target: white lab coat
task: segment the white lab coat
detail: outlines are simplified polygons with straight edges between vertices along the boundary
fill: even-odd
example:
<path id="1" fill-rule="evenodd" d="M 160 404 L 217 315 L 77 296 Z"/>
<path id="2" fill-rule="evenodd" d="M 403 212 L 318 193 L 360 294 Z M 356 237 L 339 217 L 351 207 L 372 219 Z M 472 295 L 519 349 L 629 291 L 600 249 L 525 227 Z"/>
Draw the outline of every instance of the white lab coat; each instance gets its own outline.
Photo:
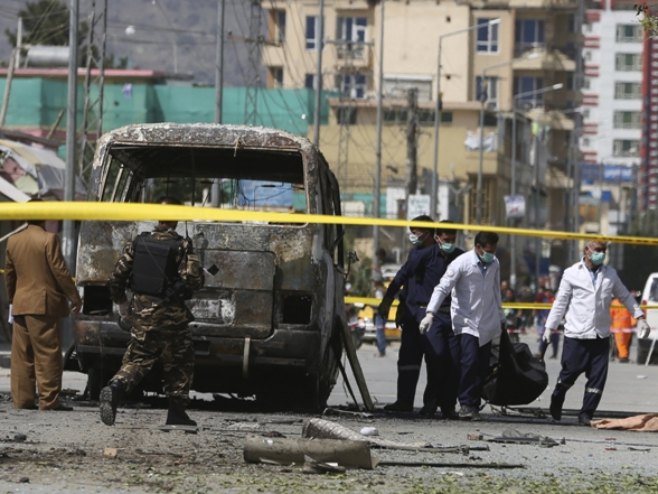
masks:
<path id="1" fill-rule="evenodd" d="M 445 298 L 451 293 L 451 313 L 453 330 L 455 334 L 470 334 L 479 338 L 479 345 L 483 346 L 499 336 L 501 329 L 501 324 L 504 320 L 500 289 L 500 266 L 497 258 L 487 266 L 486 273 L 482 273 L 478 265 L 479 258 L 474 249 L 459 256 L 449 265 L 447 270 L 434 290 L 426 311 L 435 314 Z"/>
<path id="2" fill-rule="evenodd" d="M 609 338 L 611 322 L 610 308 L 613 298 L 617 297 L 636 318 L 643 315 L 639 306 L 620 279 L 615 269 L 610 266 L 604 265 L 599 268 L 595 283 L 593 283 L 591 272 L 582 260 L 565 270 L 554 302 L 545 324 L 546 329 L 556 329 L 564 318 L 565 337 L 580 339 Z"/>

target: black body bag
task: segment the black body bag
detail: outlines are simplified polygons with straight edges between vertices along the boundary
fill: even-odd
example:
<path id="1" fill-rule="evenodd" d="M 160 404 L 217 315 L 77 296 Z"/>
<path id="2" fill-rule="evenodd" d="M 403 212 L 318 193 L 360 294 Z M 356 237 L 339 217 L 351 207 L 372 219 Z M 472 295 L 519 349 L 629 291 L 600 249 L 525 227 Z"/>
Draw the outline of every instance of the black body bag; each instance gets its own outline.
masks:
<path id="1" fill-rule="evenodd" d="M 482 391 L 482 397 L 491 404 L 501 406 L 529 404 L 541 395 L 548 385 L 548 376 L 545 369 L 545 363 L 533 356 L 527 344 L 523 343 L 511 343 L 507 331 L 502 330 L 497 355 L 492 352 L 492 364 L 491 371 L 484 383 Z"/>

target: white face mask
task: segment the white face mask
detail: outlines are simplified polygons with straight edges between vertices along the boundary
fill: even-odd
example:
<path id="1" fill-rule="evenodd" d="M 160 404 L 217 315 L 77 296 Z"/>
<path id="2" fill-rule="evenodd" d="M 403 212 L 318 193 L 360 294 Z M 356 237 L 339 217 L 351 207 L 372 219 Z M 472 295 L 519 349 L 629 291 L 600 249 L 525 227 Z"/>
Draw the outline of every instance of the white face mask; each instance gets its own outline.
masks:
<path id="1" fill-rule="evenodd" d="M 415 246 L 419 245 L 421 242 L 420 238 L 415 234 L 414 233 L 410 233 L 408 236 L 410 242 Z"/>

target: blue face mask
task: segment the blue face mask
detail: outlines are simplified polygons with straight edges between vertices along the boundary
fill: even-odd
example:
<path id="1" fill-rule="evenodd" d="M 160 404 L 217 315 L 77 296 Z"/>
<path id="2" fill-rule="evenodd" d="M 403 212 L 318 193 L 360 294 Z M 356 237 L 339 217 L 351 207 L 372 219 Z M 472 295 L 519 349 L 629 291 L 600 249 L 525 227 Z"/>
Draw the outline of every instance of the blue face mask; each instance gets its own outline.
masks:
<path id="1" fill-rule="evenodd" d="M 442 243 L 440 244 L 440 248 L 443 252 L 448 253 L 452 253 L 455 249 L 455 245 L 451 243 L 449 243 L 445 242 L 447 243 Z"/>
<path id="2" fill-rule="evenodd" d="M 597 252 L 595 251 L 591 253 L 590 259 L 593 265 L 598 266 L 602 264 L 605 258 L 605 252 Z"/>
<path id="3" fill-rule="evenodd" d="M 485 251 L 483 251 L 482 255 L 479 255 L 480 260 L 485 264 L 489 264 L 493 262 L 495 258 L 495 254 Z"/>

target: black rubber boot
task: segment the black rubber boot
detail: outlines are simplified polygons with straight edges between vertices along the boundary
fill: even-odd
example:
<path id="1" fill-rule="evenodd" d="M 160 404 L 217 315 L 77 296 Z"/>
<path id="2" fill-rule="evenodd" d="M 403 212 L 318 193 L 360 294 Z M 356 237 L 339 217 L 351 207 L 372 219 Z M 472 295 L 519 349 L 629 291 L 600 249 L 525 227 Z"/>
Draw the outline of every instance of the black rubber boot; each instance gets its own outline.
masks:
<path id="1" fill-rule="evenodd" d="M 99 398 L 100 404 L 100 413 L 101 419 L 104 424 L 109 426 L 114 425 L 116 416 L 117 405 L 122 401 L 125 394 L 125 386 L 119 381 L 111 381 L 108 385 L 101 389 Z"/>
<path id="2" fill-rule="evenodd" d="M 174 402 L 170 402 L 166 423 L 166 425 L 178 425 L 195 427 L 197 426 L 197 422 L 191 419 L 187 414 L 184 406 L 180 403 Z"/>

